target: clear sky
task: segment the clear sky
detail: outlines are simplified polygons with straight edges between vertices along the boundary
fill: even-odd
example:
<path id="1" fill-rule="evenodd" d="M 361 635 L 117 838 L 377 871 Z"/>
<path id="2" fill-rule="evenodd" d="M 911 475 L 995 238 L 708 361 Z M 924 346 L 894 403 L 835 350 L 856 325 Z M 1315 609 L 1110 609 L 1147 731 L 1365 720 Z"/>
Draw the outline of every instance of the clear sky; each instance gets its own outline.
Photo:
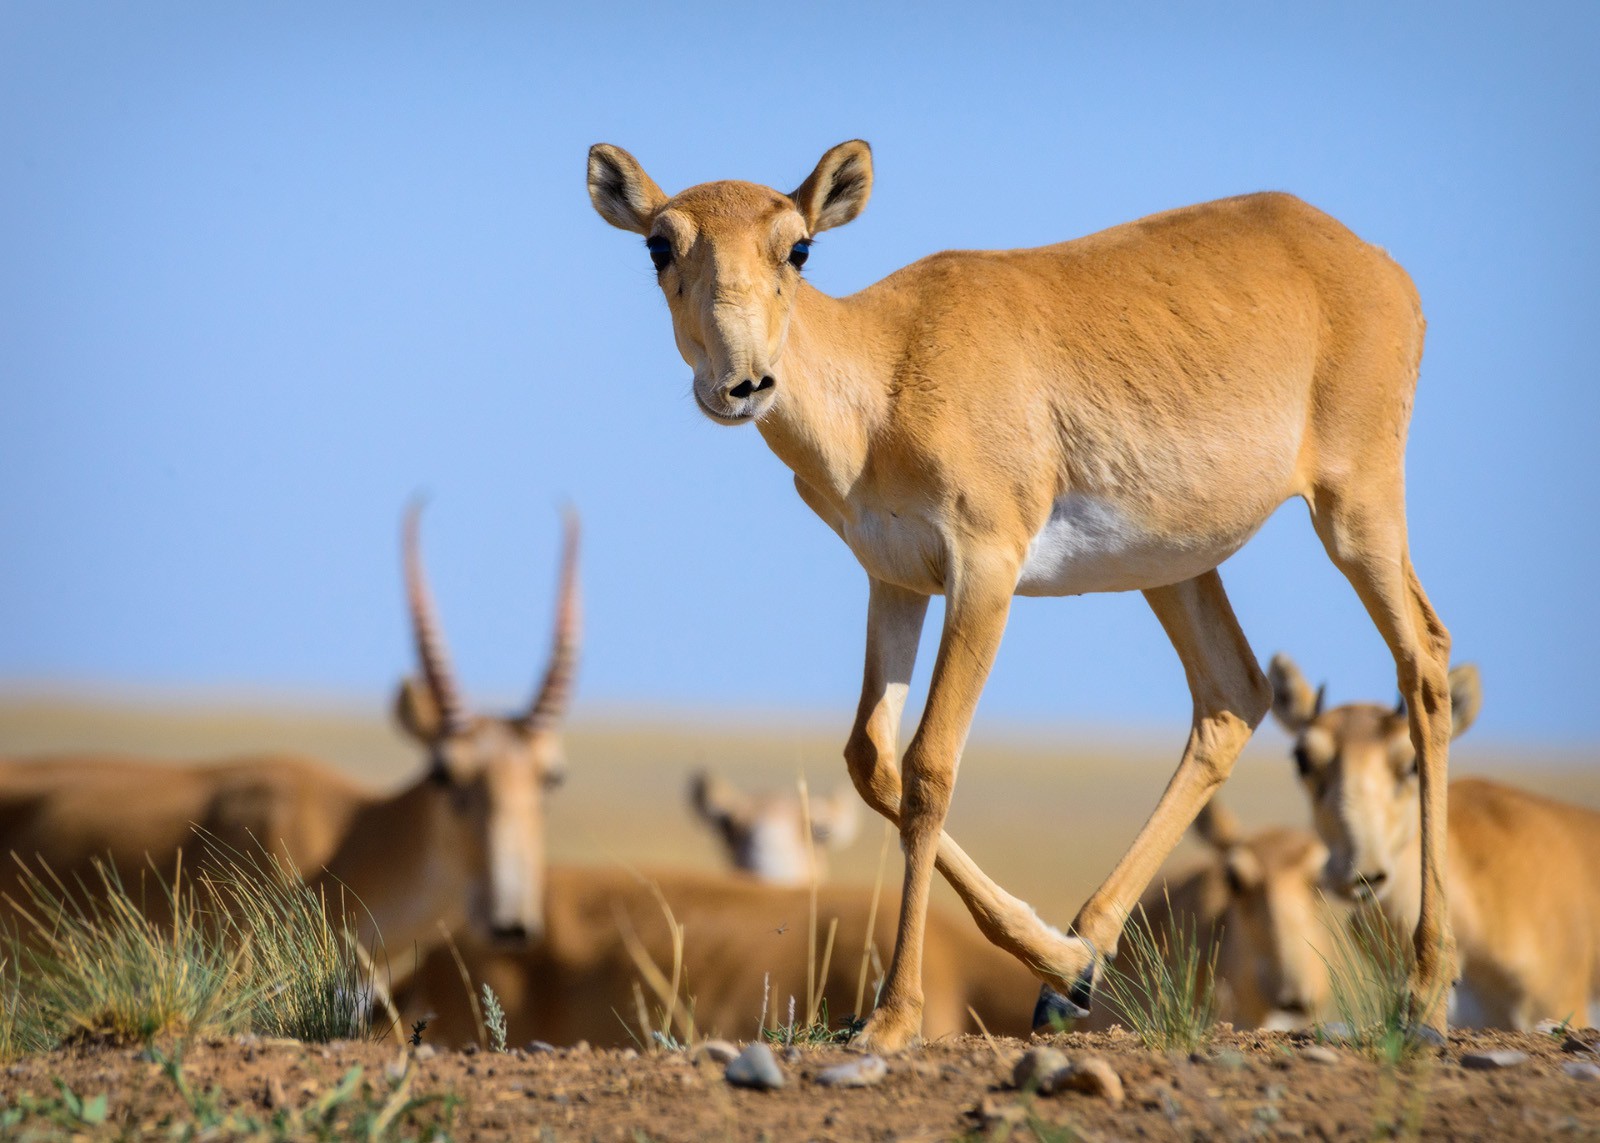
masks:
<path id="1" fill-rule="evenodd" d="M 858 687 L 866 582 L 847 550 L 805 508 L 754 430 L 717 428 L 696 411 L 642 244 L 596 217 L 584 192 L 585 148 L 602 139 L 631 149 L 666 190 L 728 176 L 793 188 L 830 144 L 860 136 L 873 143 L 878 183 L 864 216 L 818 243 L 806 273 L 824 291 L 846 294 L 937 248 L 1041 245 L 1188 202 L 1271 187 L 1296 192 L 1392 253 L 1417 280 L 1431 325 L 1408 457 L 1413 553 L 1426 587 L 1486 684 L 1480 736 L 1600 743 L 1596 682 L 1596 331 L 1600 282 L 1600 6 L 1416 4 L 573 5 L 100 3 L 10 0 L 0 6 L 0 679 L 50 684 L 271 689 L 375 701 L 409 662 L 395 549 L 403 503 L 426 490 L 425 544 L 455 655 L 469 687 L 503 701 L 527 692 L 546 648 L 560 502 L 583 511 L 589 632 L 579 700 L 595 710 L 823 711 L 845 731 Z M 1018 602 L 979 725 L 1093 722 L 1182 735 L 1189 710 L 1180 667 L 1141 598 L 1131 595 Z M 1337 701 L 1395 694 L 1387 653 L 1293 502 L 1222 573 L 1260 658 L 1288 648 Z"/>

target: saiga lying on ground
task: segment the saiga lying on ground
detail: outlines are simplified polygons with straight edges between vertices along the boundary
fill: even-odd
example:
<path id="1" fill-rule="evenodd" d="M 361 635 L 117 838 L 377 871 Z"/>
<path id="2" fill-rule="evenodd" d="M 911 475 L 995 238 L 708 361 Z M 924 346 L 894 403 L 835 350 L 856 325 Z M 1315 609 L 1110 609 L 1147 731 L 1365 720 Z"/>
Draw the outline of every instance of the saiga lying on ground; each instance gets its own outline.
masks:
<path id="1" fill-rule="evenodd" d="M 406 593 L 423 676 L 403 683 L 396 703 L 401 723 L 429 751 L 427 770 L 394 795 L 377 796 L 317 761 L 270 755 L 192 766 L 123 758 L 70 756 L 0 762 L 0 893 L 25 896 L 11 852 L 35 867 L 41 861 L 68 884 L 98 885 L 90 862 L 108 856 L 124 878 L 137 877 L 148 861 L 169 877 L 178 851 L 185 850 L 192 869 L 204 848 L 194 826 L 247 856 L 261 848 L 291 861 L 308 880 L 322 879 L 332 900 L 349 886 L 376 923 L 397 975 L 440 939 L 440 924 L 515 948 L 536 937 L 543 917 L 543 793 L 563 773 L 559 723 L 568 703 L 578 647 L 575 519 L 568 526 L 554 647 L 541 690 L 526 711 L 504 718 L 472 715 L 465 707 L 449 664 L 417 550 L 415 510 L 405 530 Z"/>
<path id="2" fill-rule="evenodd" d="M 1272 697 L 1215 572 L 1287 498 L 1303 497 L 1329 556 L 1351 582 L 1393 654 L 1422 768 L 1422 890 L 1412 988 L 1418 1020 L 1442 1030 L 1454 960 L 1442 890 L 1447 749 L 1449 638 L 1410 565 L 1402 460 L 1425 326 L 1413 284 L 1396 262 L 1324 214 L 1285 194 L 1260 194 L 1171 211 L 1060 245 L 1028 250 L 936 253 L 843 300 L 823 296 L 800 276 L 816 234 L 852 221 L 866 205 L 874 174 L 865 142 L 835 146 L 791 195 L 746 182 L 709 182 L 668 197 L 627 151 L 602 143 L 589 150 L 588 193 L 605 221 L 645 237 L 699 407 L 718 424 L 753 424 L 794 475 L 798 494 L 848 545 L 870 578 L 864 684 L 845 759 L 862 798 L 900 826 L 906 868 L 894 960 L 864 1042 L 884 1051 L 906 1046 L 920 1030 L 924 915 L 936 863 L 987 935 L 1047 982 L 1040 1014 L 1087 1009 L 1097 959 L 1114 953 L 1123 920 L 1191 821 L 1226 777 Z M 1174 645 L 1193 693 L 1192 734 L 1174 777 L 1127 853 L 1063 935 L 998 886 L 942 831 L 966 734 L 1007 622 L 1012 596 L 1142 590 Z M 897 769 L 897 731 L 930 595 L 947 597 L 944 626 L 922 720 Z M 1010 185 L 1036 193 L 1025 164 Z"/>
<path id="3" fill-rule="evenodd" d="M 1600 814 L 1482 779 L 1463 779 L 1450 784 L 1446 878 L 1461 963 L 1455 1019 L 1465 1025 L 1528 1029 L 1542 1019 L 1600 1025 Z M 1352 703 L 1327 711 L 1290 658 L 1280 654 L 1271 663 L 1275 715 L 1295 738 L 1294 759 L 1318 829 L 1331 851 L 1327 877 L 1332 888 L 1353 900 L 1375 900 L 1392 924 L 1409 928 L 1417 916 L 1418 773 L 1404 709 Z M 1450 672 L 1453 732 L 1459 735 L 1473 723 L 1482 704 L 1478 669 L 1465 664 Z"/>
<path id="4" fill-rule="evenodd" d="M 689 800 L 695 812 L 716 835 L 731 866 L 769 884 L 799 885 L 827 878 L 827 850 L 849 846 L 859 829 L 859 800 L 851 790 L 842 788 L 825 797 L 811 796 L 803 804 L 798 792 L 749 794 L 716 775 L 702 770 L 690 779 Z"/>
<path id="5" fill-rule="evenodd" d="M 474 989 L 488 982 L 507 1011 L 512 1044 L 535 1038 L 556 1044 L 631 1045 L 640 1034 L 633 989 L 642 987 L 653 1021 L 659 1025 L 661 1004 L 647 985 L 623 932 L 634 932 L 649 960 L 670 975 L 674 946 L 660 901 L 665 899 L 683 930 L 684 974 L 680 997 L 692 1000 L 697 1035 L 754 1040 L 765 1000 L 767 1028 L 788 1022 L 790 997 L 796 998 L 796 1021 L 804 1022 L 807 1000 L 809 888 L 765 885 L 739 875 L 556 866 L 549 871 L 543 940 L 528 952 L 509 955 L 467 945 L 461 949 Z M 980 1031 L 969 1006 L 993 1034 L 1026 1036 L 1028 1005 L 1037 987 L 1025 968 L 981 938 L 966 918 L 934 907 L 929 914 L 926 968 L 928 1036 Z M 882 971 L 876 956 L 869 958 L 861 996 L 862 955 L 872 901 L 871 889 L 825 885 L 818 888 L 815 964 L 820 969 L 830 920 L 839 921 L 822 995 L 831 1027 L 861 1006 L 870 1009 Z M 405 1022 L 428 1016 L 427 1041 L 451 1046 L 475 1040 L 477 1032 L 459 970 L 447 950 L 436 950 L 400 1001 Z M 872 929 L 875 948 L 887 952 L 894 936 L 895 895 L 883 893 Z"/>
<path id="6" fill-rule="evenodd" d="M 1335 948 L 1335 927 L 1346 923 L 1341 910 L 1323 898 L 1321 879 L 1328 851 L 1315 834 L 1300 828 L 1273 826 L 1245 837 L 1232 813 L 1213 799 L 1196 820 L 1195 832 L 1210 850 L 1197 867 L 1151 885 L 1129 923 L 1147 925 L 1158 947 L 1172 952 L 1185 946 L 1179 942 L 1198 941 L 1200 965 L 1215 963 L 1218 1018 L 1241 1028 L 1290 1029 L 1328 1017 L 1330 1001 L 1329 964 Z M 1122 1021 L 1102 1003 L 1074 1028 L 1097 1030 Z M 1118 969 L 1139 978 L 1140 965 L 1119 958 Z"/>

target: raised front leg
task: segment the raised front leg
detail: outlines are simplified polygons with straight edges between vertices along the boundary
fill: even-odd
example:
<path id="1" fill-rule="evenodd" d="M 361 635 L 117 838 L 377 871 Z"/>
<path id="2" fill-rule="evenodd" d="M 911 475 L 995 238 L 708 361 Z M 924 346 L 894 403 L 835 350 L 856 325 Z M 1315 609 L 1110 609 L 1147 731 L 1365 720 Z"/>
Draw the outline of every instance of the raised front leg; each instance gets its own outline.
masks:
<path id="1" fill-rule="evenodd" d="M 854 785 L 867 804 L 891 821 L 900 824 L 901 776 L 896 762 L 899 727 L 928 604 L 928 597 L 873 579 L 869 601 L 866 662 L 860 704 L 845 754 Z M 1060 990 L 1085 995 L 1092 956 L 1088 945 L 1045 924 L 1030 906 L 1005 891 L 983 872 L 949 835 L 939 831 L 935 865 L 956 891 L 986 938 L 1021 961 L 1042 980 Z"/>
<path id="2" fill-rule="evenodd" d="M 1192 729 L 1183 757 L 1154 811 L 1109 877 L 1083 907 L 1073 925 L 1073 931 L 1091 943 L 1102 958 L 1115 955 L 1121 929 L 1157 870 L 1200 811 L 1231 771 L 1237 755 L 1271 705 L 1271 690 L 1236 620 L 1217 574 L 1214 570 L 1189 581 L 1144 592 L 1182 660 L 1193 698 Z"/>

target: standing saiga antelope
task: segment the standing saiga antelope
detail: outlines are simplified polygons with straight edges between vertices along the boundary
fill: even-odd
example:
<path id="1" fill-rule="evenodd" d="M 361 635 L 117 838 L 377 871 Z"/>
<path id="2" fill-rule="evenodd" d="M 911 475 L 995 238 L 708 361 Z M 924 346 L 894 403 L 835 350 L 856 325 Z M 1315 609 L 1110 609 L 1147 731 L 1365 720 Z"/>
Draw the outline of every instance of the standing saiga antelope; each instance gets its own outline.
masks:
<path id="1" fill-rule="evenodd" d="M 799 495 L 848 545 L 870 578 L 864 687 L 845 755 L 856 788 L 874 809 L 899 823 L 906 865 L 896 948 L 887 985 L 863 1039 L 883 1051 L 902 1048 L 918 1034 L 923 917 L 936 864 L 990 939 L 1022 960 L 1045 984 L 1040 1011 L 1086 1012 L 1098 960 L 1114 953 L 1122 921 L 1193 817 L 1230 772 L 1237 754 L 1270 705 L 1270 693 L 1215 572 L 1287 498 L 1302 496 L 1328 554 L 1353 585 L 1393 654 L 1422 768 L 1422 892 L 1413 998 L 1441 995 L 1455 965 L 1442 890 L 1446 768 L 1449 743 L 1448 636 L 1410 565 L 1405 521 L 1403 455 L 1425 328 L 1414 286 L 1396 262 L 1322 213 L 1286 194 L 1258 194 L 1171 211 L 1059 245 L 1029 250 L 936 253 L 845 299 L 815 291 L 801 276 L 815 235 L 853 220 L 867 203 L 873 177 L 870 148 L 859 140 L 832 148 L 792 194 L 741 181 L 702 183 L 669 198 L 626 150 L 600 143 L 588 152 L 588 193 L 605 221 L 645 237 L 699 407 L 720 425 L 752 423 L 793 474 Z M 965 738 L 1015 596 L 1134 590 L 1142 590 L 1181 658 L 1194 698 L 1192 732 L 1176 773 L 1131 847 L 1063 935 L 998 886 L 942 831 Z M 929 596 L 946 596 L 945 621 L 923 716 L 898 771 L 895 741 Z M 1419 1024 L 1444 1029 L 1443 1002 L 1414 1005 Z"/>
<path id="2" fill-rule="evenodd" d="M 851 790 L 843 787 L 824 797 L 800 798 L 797 792 L 750 794 L 707 770 L 691 776 L 688 799 L 697 815 L 715 834 L 732 867 L 766 883 L 781 885 L 802 885 L 827 878 L 827 850 L 846 847 L 855 839 L 859 826 L 859 801 Z"/>
<path id="3" fill-rule="evenodd" d="M 408 606 L 422 675 L 403 682 L 395 704 L 400 723 L 428 752 L 427 769 L 391 796 L 374 795 L 317 761 L 272 754 L 195 767 L 132 759 L 60 757 L 0 763 L 0 891 L 19 897 L 18 868 L 7 854 L 43 862 L 67 883 L 95 884 L 91 862 L 107 857 L 125 876 L 150 861 L 167 871 L 181 848 L 196 848 L 194 825 L 247 855 L 259 847 L 290 860 L 309 879 L 321 878 L 331 894 L 347 885 L 370 914 L 390 954 L 391 970 L 398 979 L 413 966 L 412 948 L 424 951 L 440 940 L 440 925 L 507 948 L 522 948 L 539 936 L 544 916 L 544 794 L 564 773 L 559 727 L 570 697 L 578 647 L 577 528 L 575 516 L 567 524 L 553 652 L 536 698 L 526 710 L 506 718 L 471 714 L 453 675 L 421 563 L 416 508 L 405 521 L 404 556 Z"/>
<path id="4" fill-rule="evenodd" d="M 1600 1024 L 1600 814 L 1483 779 L 1461 779 L 1450 784 L 1445 876 L 1460 953 L 1461 977 L 1456 990 L 1457 1023 L 1527 1030 L 1543 1019 Z M 1321 690 L 1313 692 L 1294 662 L 1280 653 L 1271 664 L 1275 716 L 1295 738 L 1294 760 L 1318 830 L 1332 851 L 1327 874 L 1331 889 L 1354 901 L 1375 901 L 1392 925 L 1410 926 L 1417 914 L 1418 778 L 1416 755 L 1405 734 L 1406 710 L 1361 702 L 1323 711 Z M 1482 703 L 1478 669 L 1462 664 L 1450 673 L 1453 733 L 1461 734 L 1474 722 Z"/>

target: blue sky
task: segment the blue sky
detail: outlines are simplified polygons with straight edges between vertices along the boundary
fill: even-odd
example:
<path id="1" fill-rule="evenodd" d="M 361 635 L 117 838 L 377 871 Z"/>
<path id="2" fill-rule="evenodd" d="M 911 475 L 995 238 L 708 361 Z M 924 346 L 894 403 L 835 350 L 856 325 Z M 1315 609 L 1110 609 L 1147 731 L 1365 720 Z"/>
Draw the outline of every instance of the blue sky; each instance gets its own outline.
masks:
<path id="1" fill-rule="evenodd" d="M 723 176 L 794 187 L 830 144 L 860 136 L 874 144 L 878 184 L 865 215 L 818 244 L 807 273 L 822 290 L 846 294 L 935 249 L 1050 243 L 1174 205 L 1268 187 L 1295 191 L 1393 253 L 1417 280 L 1431 325 L 1408 458 L 1413 555 L 1430 594 L 1486 682 L 1481 736 L 1583 743 L 1600 740 L 1600 702 L 1594 701 L 1597 387 L 1590 343 L 1600 301 L 1600 9 L 1592 5 L 920 5 L 915 19 L 871 5 L 588 6 L 95 4 L 9 0 L 0 12 L 0 678 L 37 685 L 199 687 L 378 699 L 408 662 L 395 549 L 402 505 L 425 490 L 427 552 L 459 668 L 476 692 L 509 701 L 530 688 L 545 646 L 561 502 L 584 512 L 589 631 L 580 698 L 594 710 L 821 711 L 845 728 L 858 686 L 865 582 L 846 549 L 806 511 L 754 430 L 718 429 L 696 412 L 642 245 L 594 216 L 583 189 L 584 150 L 600 139 L 628 147 L 667 190 Z M 1179 740 L 1189 712 L 1180 667 L 1140 598 L 1020 601 L 979 717 L 981 727 L 1084 722 L 1159 730 Z M 1288 648 L 1337 700 L 1393 695 L 1393 666 L 1349 589 L 1327 563 L 1296 501 L 1222 572 L 1259 656 Z"/>

